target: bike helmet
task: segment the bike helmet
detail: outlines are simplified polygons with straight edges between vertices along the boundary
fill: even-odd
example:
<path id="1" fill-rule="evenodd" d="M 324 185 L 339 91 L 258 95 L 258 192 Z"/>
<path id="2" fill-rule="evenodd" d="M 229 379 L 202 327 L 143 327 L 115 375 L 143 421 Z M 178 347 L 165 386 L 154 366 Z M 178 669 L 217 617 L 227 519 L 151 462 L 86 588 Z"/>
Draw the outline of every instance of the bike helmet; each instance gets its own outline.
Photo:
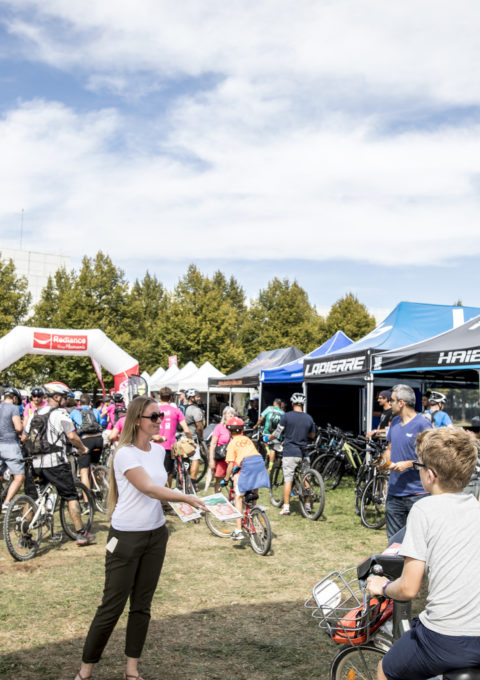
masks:
<path id="1" fill-rule="evenodd" d="M 55 395 L 59 395 L 67 397 L 73 396 L 68 386 L 63 383 L 58 381 L 54 381 L 43 385 L 44 389 L 47 396 L 52 397 Z"/>
<path id="2" fill-rule="evenodd" d="M 304 394 L 302 393 L 297 392 L 292 394 L 290 400 L 292 404 L 296 404 L 303 405 L 305 404 L 306 398 Z"/>
<path id="3" fill-rule="evenodd" d="M 193 389 L 188 389 L 185 393 L 186 398 L 189 399 L 193 398 L 198 395 L 199 395 L 199 392 L 197 390 Z"/>
<path id="4" fill-rule="evenodd" d="M 22 404 L 22 396 L 20 392 L 17 388 L 10 386 L 4 388 L 4 396 L 15 397 L 17 400 L 18 404 Z"/>
<path id="5" fill-rule="evenodd" d="M 244 427 L 244 421 L 240 418 L 236 417 L 232 417 L 227 421 L 226 426 L 229 431 L 234 432 L 239 432 L 243 431 Z"/>
<path id="6" fill-rule="evenodd" d="M 73 392 L 73 396 L 76 401 L 78 401 L 81 399 L 82 395 L 82 391 L 78 390 L 77 390 Z"/>
<path id="7" fill-rule="evenodd" d="M 429 398 L 429 403 L 434 404 L 445 404 L 446 402 L 446 396 L 440 392 L 432 391 Z"/>
<path id="8" fill-rule="evenodd" d="M 36 386 L 32 388 L 31 392 L 31 396 L 34 397 L 41 397 L 45 396 L 45 391 L 43 387 L 40 386 Z"/>
<path id="9" fill-rule="evenodd" d="M 117 392 L 113 394 L 113 399 L 115 403 L 120 403 L 124 401 L 123 395 L 119 392 Z"/>

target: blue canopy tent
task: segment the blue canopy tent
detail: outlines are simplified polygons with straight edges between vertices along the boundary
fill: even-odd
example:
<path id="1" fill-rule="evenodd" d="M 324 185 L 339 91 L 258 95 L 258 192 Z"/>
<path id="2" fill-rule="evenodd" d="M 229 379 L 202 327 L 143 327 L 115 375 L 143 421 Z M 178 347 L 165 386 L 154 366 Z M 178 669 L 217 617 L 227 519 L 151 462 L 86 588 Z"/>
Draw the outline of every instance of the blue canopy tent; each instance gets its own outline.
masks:
<path id="1" fill-rule="evenodd" d="M 293 392 L 303 389 L 303 365 L 304 359 L 329 354 L 343 348 L 352 343 L 352 340 L 341 331 L 338 331 L 319 347 L 315 349 L 311 352 L 279 367 L 262 370 L 260 374 L 260 411 L 266 405 L 272 403 L 275 398 L 280 398 L 284 400 L 288 403 L 289 398 Z"/>
<path id="2" fill-rule="evenodd" d="M 404 302 L 400 302 L 379 326 L 362 338 L 343 349 L 325 357 L 304 359 L 304 381 L 307 385 L 310 404 L 310 385 L 328 384 L 358 386 L 367 386 L 363 397 L 357 396 L 357 404 L 351 404 L 350 408 L 354 409 L 359 415 L 359 421 L 363 420 L 363 428 L 358 424 L 360 429 L 370 429 L 373 406 L 373 397 L 375 360 L 371 359 L 374 353 L 377 357 L 382 352 L 406 346 L 426 339 L 457 327 L 480 313 L 480 308 Z M 363 411 L 364 417 L 360 417 Z"/>

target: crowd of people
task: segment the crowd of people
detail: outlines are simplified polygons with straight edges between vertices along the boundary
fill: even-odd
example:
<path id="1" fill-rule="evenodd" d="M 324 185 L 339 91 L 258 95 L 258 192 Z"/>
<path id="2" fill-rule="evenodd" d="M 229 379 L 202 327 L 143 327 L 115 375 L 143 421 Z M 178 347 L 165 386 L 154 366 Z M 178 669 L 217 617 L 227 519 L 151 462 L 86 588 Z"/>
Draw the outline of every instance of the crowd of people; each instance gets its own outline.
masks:
<path id="1" fill-rule="evenodd" d="M 137 395 L 126 408 L 119 393 L 105 398 L 94 408 L 88 393 L 72 394 L 64 383 L 53 382 L 33 388 L 28 402 L 15 387 L 5 387 L 0 408 L 0 474 L 8 469 L 12 479 L 2 507 L 3 512 L 24 483 L 27 489 L 22 445 L 30 455 L 37 476 L 56 485 L 59 495 L 66 500 L 77 534 L 77 545 L 90 545 L 96 538 L 82 526 L 81 512 L 67 455 L 73 447 L 77 452 L 81 479 L 88 485 L 88 471 L 107 442 L 117 443 L 111 470 L 109 505 L 111 523 L 106 544 L 105 585 L 102 598 L 87 635 L 77 680 L 89 679 L 129 598 L 130 607 L 126 631 L 124 680 L 141 680 L 138 667 L 149 625 L 151 602 L 160 576 L 168 539 L 163 502 L 180 501 L 205 512 L 208 508 L 199 496 L 170 489 L 173 471 L 171 454 L 178 432 L 193 442 L 195 452 L 190 461 L 192 480 L 195 484 L 204 432 L 204 414 L 200 406 L 200 395 L 194 389 L 177 396 L 167 386 L 160 391 L 159 400 Z M 405 530 L 401 553 L 406 560 L 402 576 L 395 581 L 372 576 L 368 583 L 370 594 L 409 600 L 417 594 L 424 574 L 428 574 L 429 588 L 426 610 L 379 664 L 378 680 L 422 679 L 459 665 L 459 648 L 470 666 L 480 663 L 480 623 L 476 613 L 480 599 L 472 569 L 480 549 L 480 504 L 470 495 L 462 493 L 478 462 L 478 448 L 472 436 L 461 428 L 455 428 L 445 410 L 445 396 L 437 391 L 426 395 L 423 412 L 416 412 L 417 395 L 410 386 L 401 384 L 378 393 L 379 423 L 367 436 L 385 439 L 390 471 L 386 504 L 387 538 L 394 541 Z M 268 455 L 265 464 L 251 439 L 244 435 L 245 422 L 231 406 L 226 406 L 210 437 L 209 461 L 216 492 L 232 479 L 235 490 L 235 506 L 241 511 L 243 494 L 249 490 L 269 485 L 268 469 L 274 462 L 276 453 L 272 443 L 283 441 L 284 497 L 280 515 L 289 516 L 293 475 L 298 466 L 308 466 L 308 442 L 316 436 L 316 425 L 305 409 L 305 396 L 299 392 L 290 395 L 290 410 L 279 398 L 259 413 L 258 402 L 249 402 L 247 416 L 254 426 L 261 429 Z M 240 520 L 231 539 L 243 538 Z"/>

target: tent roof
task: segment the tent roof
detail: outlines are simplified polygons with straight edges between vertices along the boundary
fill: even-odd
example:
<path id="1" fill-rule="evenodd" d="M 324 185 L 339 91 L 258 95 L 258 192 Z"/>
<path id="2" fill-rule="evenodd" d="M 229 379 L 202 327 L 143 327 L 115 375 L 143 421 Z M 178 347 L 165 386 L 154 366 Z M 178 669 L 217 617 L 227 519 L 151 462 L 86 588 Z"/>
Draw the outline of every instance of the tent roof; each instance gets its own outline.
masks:
<path id="1" fill-rule="evenodd" d="M 208 389 L 208 378 L 221 378 L 226 375 L 220 371 L 207 361 L 194 373 L 191 375 L 186 377 L 179 385 L 179 389 L 194 389 L 200 392 L 206 392 Z"/>
<path id="2" fill-rule="evenodd" d="M 480 308 L 404 302 L 400 302 L 379 326 L 362 338 L 344 349 L 334 353 L 327 361 L 317 361 L 313 358 L 304 360 L 304 380 L 309 381 L 328 380 L 350 376 L 362 376 L 370 372 L 370 355 L 374 350 L 386 351 L 421 341 L 456 327 L 480 313 Z"/>
<path id="3" fill-rule="evenodd" d="M 169 386 L 172 390 L 176 391 L 180 388 L 180 384 L 187 379 L 192 375 L 197 372 L 198 369 L 196 365 L 193 361 L 189 361 L 173 376 L 166 381 L 166 375 L 160 382 L 162 386 Z"/>
<path id="4" fill-rule="evenodd" d="M 296 346 L 286 347 L 262 352 L 244 367 L 233 373 L 222 378 L 209 378 L 209 386 L 239 386 L 258 385 L 260 372 L 265 369 L 283 365 L 304 355 Z"/>
<path id="5" fill-rule="evenodd" d="M 171 365 L 165 372 L 159 376 L 159 378 L 154 381 L 154 376 L 151 377 L 150 384 L 150 390 L 155 391 L 159 390 L 161 386 L 167 385 L 169 381 L 178 373 L 180 369 L 175 365 Z"/>
<path id="6" fill-rule="evenodd" d="M 423 341 L 394 350 L 373 356 L 373 370 L 374 374 L 387 372 L 429 370 L 441 371 L 456 369 L 480 369 L 480 314 L 457 328 L 445 332 Z"/>
<path id="7" fill-rule="evenodd" d="M 297 382 L 301 383 L 303 380 L 303 363 L 305 359 L 329 354 L 350 345 L 352 341 L 343 331 L 339 330 L 331 337 L 320 346 L 304 356 L 297 359 L 277 368 L 272 368 L 263 370 L 260 375 L 260 381 L 267 383 L 276 383 Z"/>
<path id="8" fill-rule="evenodd" d="M 155 370 L 151 376 L 150 375 L 149 382 L 151 383 L 155 382 L 161 378 L 165 373 L 166 372 L 164 368 L 160 366 L 160 367 Z"/>

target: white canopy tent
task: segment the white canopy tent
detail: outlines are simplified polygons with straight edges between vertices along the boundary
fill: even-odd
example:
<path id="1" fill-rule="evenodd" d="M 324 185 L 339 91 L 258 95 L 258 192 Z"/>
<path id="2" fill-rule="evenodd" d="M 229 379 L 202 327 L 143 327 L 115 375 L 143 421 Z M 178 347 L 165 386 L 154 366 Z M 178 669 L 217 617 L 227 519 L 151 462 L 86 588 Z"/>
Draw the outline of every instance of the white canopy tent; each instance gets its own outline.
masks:
<path id="1" fill-rule="evenodd" d="M 208 379 L 214 377 L 224 377 L 225 374 L 214 367 L 211 363 L 207 361 L 201 367 L 197 369 L 195 373 L 187 377 L 183 377 L 179 384 L 179 389 L 194 389 L 200 392 L 208 392 Z"/>
<path id="2" fill-rule="evenodd" d="M 175 374 L 174 378 L 167 383 L 164 383 L 169 387 L 175 392 L 183 388 L 187 389 L 190 387 L 189 380 L 190 376 L 193 376 L 198 370 L 198 368 L 194 362 L 190 361 L 180 369 L 178 373 Z"/>
<path id="3" fill-rule="evenodd" d="M 162 386 L 169 385 L 173 380 L 180 370 L 177 365 L 172 365 L 162 374 L 154 380 L 155 373 L 151 378 L 150 389 L 152 391 L 159 391 Z M 161 369 L 157 369 L 156 373 Z"/>

